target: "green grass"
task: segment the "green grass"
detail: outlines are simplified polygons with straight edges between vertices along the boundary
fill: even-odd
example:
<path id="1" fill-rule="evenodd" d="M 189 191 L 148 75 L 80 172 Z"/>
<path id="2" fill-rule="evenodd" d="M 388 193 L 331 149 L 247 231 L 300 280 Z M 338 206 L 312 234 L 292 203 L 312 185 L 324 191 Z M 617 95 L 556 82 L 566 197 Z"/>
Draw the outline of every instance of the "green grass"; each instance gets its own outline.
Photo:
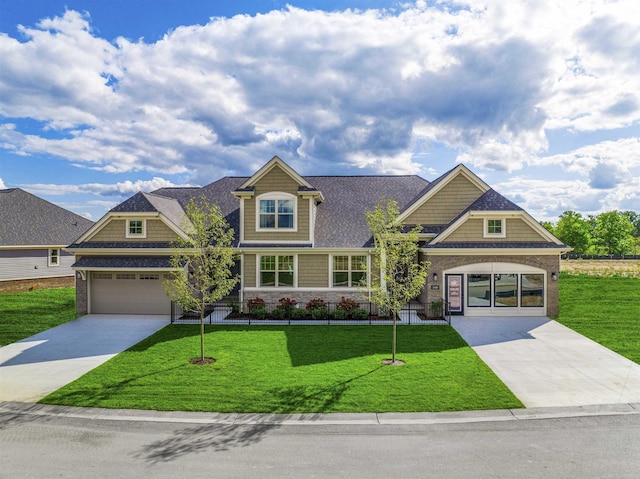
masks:
<path id="1" fill-rule="evenodd" d="M 76 318 L 75 307 L 75 288 L 61 288 L 57 289 L 47 289 L 11 294 L 0 294 L 0 347 L 15 342 Z"/>
<path id="2" fill-rule="evenodd" d="M 557 321 L 635 362 L 640 364 L 640 278 L 620 276 L 595 276 L 584 274 L 573 275 L 562 273 L 560 279 L 560 314 Z"/>
<path id="3" fill-rule="evenodd" d="M 205 337 L 206 353 L 218 359 L 215 363 L 203 366 L 189 364 L 188 360 L 199 355 L 198 325 L 175 325 L 169 326 L 44 399 L 44 403 L 113 408 L 261 413 L 370 412 L 442 411 L 523 407 L 520 402 L 451 327 L 401 326 L 398 330 L 398 357 L 406 361 L 405 366 L 381 366 L 381 360 L 390 356 L 391 326 L 297 326 L 277 327 L 209 326 Z"/>

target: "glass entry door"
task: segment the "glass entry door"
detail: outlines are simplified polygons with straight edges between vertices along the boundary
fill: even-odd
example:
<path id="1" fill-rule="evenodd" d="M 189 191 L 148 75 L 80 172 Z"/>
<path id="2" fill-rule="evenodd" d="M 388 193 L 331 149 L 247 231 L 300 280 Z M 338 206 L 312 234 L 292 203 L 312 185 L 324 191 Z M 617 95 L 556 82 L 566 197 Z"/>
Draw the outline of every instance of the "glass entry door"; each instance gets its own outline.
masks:
<path id="1" fill-rule="evenodd" d="M 446 284 L 446 298 L 449 304 L 451 314 L 455 314 L 460 315 L 464 314 L 463 281 L 464 275 L 460 274 L 448 274 L 445 276 Z"/>

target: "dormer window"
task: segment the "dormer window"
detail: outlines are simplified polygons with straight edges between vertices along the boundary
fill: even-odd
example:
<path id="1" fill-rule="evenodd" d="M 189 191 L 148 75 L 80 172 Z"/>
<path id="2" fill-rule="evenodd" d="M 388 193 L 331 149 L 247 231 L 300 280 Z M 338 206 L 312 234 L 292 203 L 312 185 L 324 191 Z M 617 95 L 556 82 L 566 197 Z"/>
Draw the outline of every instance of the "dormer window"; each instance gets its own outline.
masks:
<path id="1" fill-rule="evenodd" d="M 296 198 L 292 195 L 284 193 L 268 193 L 257 198 L 258 204 L 258 220 L 257 230 L 282 230 L 291 231 L 296 229 Z"/>
<path id="2" fill-rule="evenodd" d="M 128 220 L 127 223 L 126 238 L 145 238 L 146 236 L 145 221 L 140 219 L 134 220 Z"/>
<path id="3" fill-rule="evenodd" d="M 505 219 L 501 218 L 488 218 L 484 220 L 484 236 L 488 238 L 502 238 L 506 237 Z"/>

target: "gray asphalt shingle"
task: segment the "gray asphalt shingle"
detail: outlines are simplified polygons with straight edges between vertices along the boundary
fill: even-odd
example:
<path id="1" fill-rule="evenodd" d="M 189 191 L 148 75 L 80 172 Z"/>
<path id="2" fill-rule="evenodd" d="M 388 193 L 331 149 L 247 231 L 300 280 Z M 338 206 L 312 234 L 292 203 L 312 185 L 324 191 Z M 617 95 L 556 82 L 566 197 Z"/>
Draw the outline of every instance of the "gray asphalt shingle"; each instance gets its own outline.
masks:
<path id="1" fill-rule="evenodd" d="M 31 245 L 54 246 L 61 246 L 70 244 L 78 238 L 94 224 L 92 221 L 58 206 L 18 188 L 0 190 L 0 246 L 26 246 Z"/>

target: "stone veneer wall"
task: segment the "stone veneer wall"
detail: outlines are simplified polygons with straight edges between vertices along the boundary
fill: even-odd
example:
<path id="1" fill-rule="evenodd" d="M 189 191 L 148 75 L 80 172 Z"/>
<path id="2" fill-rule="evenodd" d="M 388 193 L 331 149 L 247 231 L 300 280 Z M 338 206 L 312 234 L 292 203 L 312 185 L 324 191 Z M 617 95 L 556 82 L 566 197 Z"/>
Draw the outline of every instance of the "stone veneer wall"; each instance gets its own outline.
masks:
<path id="1" fill-rule="evenodd" d="M 62 277 L 56 277 L 16 280 L 0 281 L 0 293 L 15 293 L 35 290 L 38 289 L 49 289 L 67 287 L 74 287 L 74 276 L 64 276 Z"/>
<path id="2" fill-rule="evenodd" d="M 443 271 L 457 267 L 472 264 L 493 262 L 500 263 L 515 263 L 539 268 L 547 272 L 547 290 L 546 294 L 547 308 L 547 315 L 556 318 L 559 312 L 558 281 L 551 280 L 551 273 L 555 272 L 559 277 L 560 267 L 560 255 L 533 255 L 529 256 L 519 255 L 504 256 L 500 255 L 448 255 L 446 256 L 427 256 L 426 260 L 431 262 L 427 283 L 420 297 L 420 302 L 428 304 L 434 301 L 443 299 L 445 295 Z M 438 284 L 440 289 L 436 290 L 430 289 L 433 284 Z M 433 276 L 435 272 L 438 276 L 438 282 L 433 282 Z"/>

